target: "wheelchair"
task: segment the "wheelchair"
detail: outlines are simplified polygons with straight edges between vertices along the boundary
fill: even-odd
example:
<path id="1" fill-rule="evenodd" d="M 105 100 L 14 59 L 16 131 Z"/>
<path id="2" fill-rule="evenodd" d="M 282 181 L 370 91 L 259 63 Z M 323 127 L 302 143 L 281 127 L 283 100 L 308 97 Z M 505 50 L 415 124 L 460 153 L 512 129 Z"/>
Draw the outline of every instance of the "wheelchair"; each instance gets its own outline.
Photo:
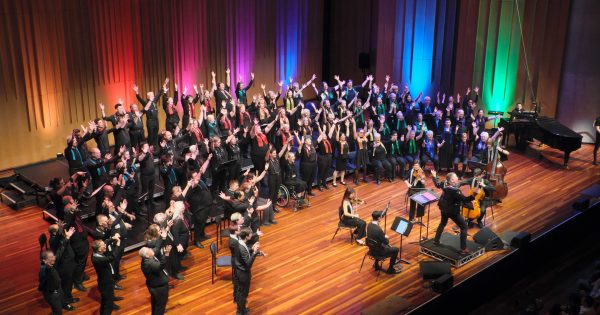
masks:
<path id="1" fill-rule="evenodd" d="M 289 188 L 282 184 L 279 188 L 277 196 L 277 206 L 282 208 L 287 206 L 292 200 L 294 204 L 293 207 L 293 212 L 303 208 L 309 207 L 310 203 L 308 199 L 308 194 L 305 192 L 299 195 L 295 191 L 294 187 Z"/>

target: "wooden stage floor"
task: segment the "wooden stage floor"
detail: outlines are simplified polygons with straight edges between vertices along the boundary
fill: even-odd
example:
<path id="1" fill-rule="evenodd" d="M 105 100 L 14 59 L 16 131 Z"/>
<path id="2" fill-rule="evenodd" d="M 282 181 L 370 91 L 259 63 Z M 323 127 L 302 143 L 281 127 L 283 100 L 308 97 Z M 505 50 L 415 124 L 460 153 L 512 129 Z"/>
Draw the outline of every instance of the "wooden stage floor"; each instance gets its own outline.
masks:
<path id="1" fill-rule="evenodd" d="M 340 232 L 332 243 L 331 238 L 337 226 L 337 213 L 344 188 L 339 186 L 319 194 L 311 200 L 312 206 L 297 213 L 284 209 L 277 217 L 279 224 L 265 228 L 261 243 L 268 256 L 257 258 L 253 268 L 253 279 L 248 305 L 253 314 L 355 314 L 390 295 L 399 295 L 409 300 L 414 308 L 436 296 L 430 289 L 426 289 L 419 273 L 418 262 L 429 258 L 418 253 L 418 245 L 406 245 L 418 239 L 418 229 L 404 243 L 404 257 L 412 262 L 398 275 L 381 274 L 377 280 L 370 261 L 366 261 L 362 272 L 358 272 L 366 247 L 349 244 L 347 233 Z M 500 206 L 495 207 L 495 220 L 488 219 L 489 226 L 498 233 L 508 230 L 530 232 L 535 237 L 571 216 L 570 203 L 578 196 L 578 192 L 600 181 L 600 167 L 591 166 L 592 145 L 586 145 L 572 154 L 569 169 L 562 169 L 559 165 L 561 158 L 553 150 L 545 150 L 546 160 L 514 153 L 506 164 L 509 170 L 506 180 L 509 186 L 509 195 Z M 42 218 L 41 209 L 33 206 L 18 212 L 4 206 L 0 208 L 0 314 L 49 314 L 49 309 L 37 289 L 37 274 L 39 269 L 37 236 L 49 226 Z M 206 242 L 206 249 L 191 248 L 191 258 L 183 263 L 191 268 L 184 272 L 185 280 L 176 282 L 170 293 L 168 308 L 169 314 L 233 314 L 231 275 L 228 269 L 220 269 L 217 282 L 211 286 L 210 253 Z M 392 205 L 388 221 L 388 228 L 396 215 L 406 217 L 405 200 L 406 187 L 403 182 L 397 181 L 378 186 L 373 183 L 361 184 L 356 188 L 359 196 L 368 203 L 359 209 L 360 216 L 368 221 L 371 211 L 382 208 L 390 200 Z M 137 253 L 130 253 L 123 259 L 123 273 L 129 277 L 121 282 L 125 290 L 115 292 L 125 298 L 116 314 L 148 314 L 150 310 L 149 294 L 146 288 Z M 99 298 L 94 269 L 89 262 L 87 272 L 92 278 L 84 284 L 90 289 L 84 293 L 75 291 L 74 296 L 81 299 L 74 314 L 98 314 Z M 505 256 L 507 251 L 490 252 L 458 269 L 454 269 L 455 283 L 462 281 Z M 439 221 L 439 211 L 436 206 L 431 206 L 430 238 Z M 399 245 L 400 237 L 388 231 L 392 244 Z M 220 255 L 229 254 L 225 246 Z M 214 236 L 214 226 L 207 231 Z M 472 228 L 469 233 L 474 234 L 477 230 Z M 432 188 L 430 175 L 427 180 Z"/>

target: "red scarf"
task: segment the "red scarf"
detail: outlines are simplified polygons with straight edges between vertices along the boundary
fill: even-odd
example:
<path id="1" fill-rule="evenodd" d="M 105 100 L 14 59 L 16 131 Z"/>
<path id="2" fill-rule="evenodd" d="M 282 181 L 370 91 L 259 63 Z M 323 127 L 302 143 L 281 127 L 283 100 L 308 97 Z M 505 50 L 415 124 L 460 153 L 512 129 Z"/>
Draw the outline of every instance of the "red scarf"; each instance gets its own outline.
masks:
<path id="1" fill-rule="evenodd" d="M 196 138 L 197 142 L 197 143 L 201 143 L 201 140 L 204 138 L 202 133 L 200 129 L 201 128 L 197 128 L 192 131 L 194 134 Z"/>
<path id="2" fill-rule="evenodd" d="M 240 126 L 245 126 L 244 121 L 244 117 L 247 117 L 249 121 L 250 119 L 249 114 L 246 112 L 245 112 L 240 115 Z"/>
<path id="3" fill-rule="evenodd" d="M 329 141 L 330 140 L 325 139 L 324 141 L 323 139 L 323 143 L 325 148 L 325 154 L 330 154 L 332 149 L 331 150 L 331 145 Z"/>
<path id="4" fill-rule="evenodd" d="M 188 106 L 189 112 L 189 116 L 195 119 L 196 118 L 195 115 L 195 106 L 193 102 L 188 103 L 189 107 Z"/>
<path id="5" fill-rule="evenodd" d="M 261 133 L 257 134 L 256 135 L 258 146 L 262 148 L 265 144 L 268 144 L 267 139 L 265 135 Z"/>
<path id="6" fill-rule="evenodd" d="M 212 113 L 213 111 L 213 109 L 210 99 L 208 99 L 205 101 L 205 105 L 209 113 Z"/>
<path id="7" fill-rule="evenodd" d="M 228 117 L 224 117 L 224 119 L 223 123 L 224 127 L 226 130 L 230 130 L 231 129 L 231 125 L 230 121 Z"/>

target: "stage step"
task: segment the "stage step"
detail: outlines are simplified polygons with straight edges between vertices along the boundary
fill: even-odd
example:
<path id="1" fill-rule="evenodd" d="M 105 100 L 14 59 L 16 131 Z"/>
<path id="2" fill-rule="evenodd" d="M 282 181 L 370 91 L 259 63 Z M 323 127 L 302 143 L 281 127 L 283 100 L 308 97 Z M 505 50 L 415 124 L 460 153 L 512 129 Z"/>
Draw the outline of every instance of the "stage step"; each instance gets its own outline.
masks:
<path id="1" fill-rule="evenodd" d="M 9 184 L 13 189 L 21 193 L 22 194 L 35 194 L 36 190 L 30 185 L 24 182 L 24 181 L 17 180 L 10 183 Z"/>
<path id="2" fill-rule="evenodd" d="M 14 209 L 17 210 L 21 209 L 27 206 L 35 204 L 36 200 L 35 196 L 25 195 L 18 191 L 14 190 L 4 190 L 0 194 L 2 202 Z"/>

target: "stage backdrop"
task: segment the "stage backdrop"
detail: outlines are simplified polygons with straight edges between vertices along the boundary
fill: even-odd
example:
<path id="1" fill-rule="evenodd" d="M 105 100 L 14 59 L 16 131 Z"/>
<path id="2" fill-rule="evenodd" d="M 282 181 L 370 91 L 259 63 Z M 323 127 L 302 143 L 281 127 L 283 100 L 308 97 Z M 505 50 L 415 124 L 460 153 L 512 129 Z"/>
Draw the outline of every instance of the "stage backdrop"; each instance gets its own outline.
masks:
<path id="1" fill-rule="evenodd" d="M 542 114 L 554 117 L 557 111 L 558 95 L 569 12 L 570 0 L 383 0 L 368 2 L 356 0 L 332 3 L 331 39 L 330 44 L 331 74 L 351 75 L 360 76 L 366 73 L 375 74 L 377 82 L 383 83 L 385 75 L 391 75 L 391 80 L 397 84 L 410 84 L 413 96 L 421 92 L 434 98 L 437 91 L 464 95 L 467 87 L 479 86 L 482 91 L 479 104 L 488 110 L 508 111 L 517 102 L 523 102 L 527 109 L 531 108 L 532 93 L 542 105 Z M 358 64 L 358 53 L 368 53 L 371 61 L 370 68 L 363 71 Z M 522 45 L 526 47 L 530 81 L 526 80 L 525 55 Z"/>
<path id="2" fill-rule="evenodd" d="M 178 83 L 181 91 L 186 86 L 191 92 L 193 83 L 203 83 L 205 87 L 210 85 L 210 70 L 216 70 L 218 82 L 225 80 L 225 68 L 231 67 L 232 83 L 240 74 L 247 83 L 253 70 L 256 76 L 255 86 L 249 93 L 259 93 L 261 83 L 265 83 L 268 89 L 277 89 L 275 82 L 291 77 L 305 81 L 314 73 L 320 76 L 322 48 L 322 1 L 314 0 L 270 1 L 266 0 L 244 1 L 223 0 L 215 1 L 181 0 L 173 1 L 106 0 L 3 0 L 0 4 L 0 123 L 2 156 L 0 160 L 0 170 L 51 158 L 63 151 L 68 133 L 74 128 L 100 115 L 97 103 L 106 103 L 109 114 L 120 97 L 127 104 L 136 102 L 132 85 L 137 82 L 142 93 L 158 90 L 166 76 L 171 80 L 169 93 L 173 93 L 174 83 Z M 164 116 L 160 117 L 161 128 L 164 123 Z M 307 95 L 312 97 L 313 93 L 309 88 Z"/>

